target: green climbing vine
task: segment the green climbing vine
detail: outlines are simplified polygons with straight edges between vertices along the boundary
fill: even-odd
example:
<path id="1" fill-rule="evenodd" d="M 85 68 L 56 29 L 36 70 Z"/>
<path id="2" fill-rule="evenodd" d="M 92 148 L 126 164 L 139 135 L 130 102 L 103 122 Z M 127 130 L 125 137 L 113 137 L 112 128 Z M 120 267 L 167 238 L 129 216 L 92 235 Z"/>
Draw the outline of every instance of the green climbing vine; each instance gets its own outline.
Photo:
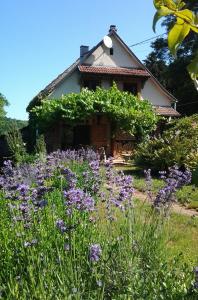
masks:
<path id="1" fill-rule="evenodd" d="M 156 123 L 158 118 L 155 113 L 150 103 L 146 100 L 142 101 L 137 97 L 129 93 L 120 91 L 115 84 L 108 90 L 97 87 L 96 91 L 91 91 L 87 89 L 83 89 L 80 93 L 76 94 L 75 93 L 67 94 L 58 99 L 46 99 L 42 100 L 40 105 L 33 108 L 30 113 L 30 118 L 39 128 L 44 129 L 58 120 L 65 120 L 69 125 L 74 125 L 98 113 L 107 115 L 110 120 L 114 124 L 114 128 L 118 128 L 128 133 L 142 137 L 148 135 L 151 131 L 155 129 Z"/>

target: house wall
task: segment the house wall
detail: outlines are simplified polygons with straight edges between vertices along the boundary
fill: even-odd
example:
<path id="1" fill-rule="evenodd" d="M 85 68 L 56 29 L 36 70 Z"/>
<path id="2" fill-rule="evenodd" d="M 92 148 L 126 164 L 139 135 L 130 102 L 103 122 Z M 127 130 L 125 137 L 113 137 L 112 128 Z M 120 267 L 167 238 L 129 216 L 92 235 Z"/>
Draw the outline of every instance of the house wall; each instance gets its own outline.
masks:
<path id="1" fill-rule="evenodd" d="M 153 79 L 148 79 L 145 84 L 144 87 L 141 92 L 141 97 L 142 99 L 146 99 L 150 101 L 153 105 L 166 106 L 171 106 L 171 104 L 170 100 L 161 90 L 152 80 Z"/>
<path id="2" fill-rule="evenodd" d="M 127 52 L 119 41 L 112 37 L 114 53 L 113 55 L 110 55 L 110 49 L 104 46 L 104 43 L 100 46 L 93 52 L 91 56 L 86 59 L 84 63 L 94 65 L 102 66 L 123 67 L 142 68 L 142 67 L 135 58 L 134 58 Z M 148 99 L 153 105 L 166 106 L 170 106 L 171 104 L 170 100 L 157 85 L 153 81 L 150 77 L 146 82 L 143 88 L 140 93 L 140 97 L 143 99 Z M 80 78 L 80 74 L 78 70 L 76 70 L 59 85 L 52 93 L 48 98 L 60 98 L 63 94 L 74 93 L 79 93 L 81 89 Z M 108 89 L 111 85 L 111 82 L 106 80 L 102 80 L 101 84 L 102 88 Z M 123 88 L 123 84 L 121 81 L 117 83 L 118 87 L 121 91 Z"/>
<path id="3" fill-rule="evenodd" d="M 91 56 L 86 59 L 84 63 L 97 66 L 101 66 L 122 67 L 135 68 L 140 67 L 140 66 L 136 60 L 131 57 L 125 50 L 123 46 L 113 37 L 112 38 L 114 52 L 113 55 L 110 55 L 110 49 L 109 49 L 103 44 L 96 49 L 92 54 Z"/>
<path id="4" fill-rule="evenodd" d="M 78 71 L 74 71 L 71 75 L 64 80 L 52 93 L 49 97 L 50 98 L 60 98 L 62 95 L 70 93 L 79 93 L 80 91 L 80 80 L 79 73 Z"/>

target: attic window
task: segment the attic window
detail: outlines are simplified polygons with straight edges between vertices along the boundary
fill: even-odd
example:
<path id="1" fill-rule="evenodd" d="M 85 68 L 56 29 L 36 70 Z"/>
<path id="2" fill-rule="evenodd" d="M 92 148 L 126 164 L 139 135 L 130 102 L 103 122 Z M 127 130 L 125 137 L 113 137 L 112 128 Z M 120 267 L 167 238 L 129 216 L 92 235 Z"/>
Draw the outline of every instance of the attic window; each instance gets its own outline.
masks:
<path id="1" fill-rule="evenodd" d="M 110 55 L 113 55 L 114 53 L 114 49 L 112 48 L 110 48 Z"/>

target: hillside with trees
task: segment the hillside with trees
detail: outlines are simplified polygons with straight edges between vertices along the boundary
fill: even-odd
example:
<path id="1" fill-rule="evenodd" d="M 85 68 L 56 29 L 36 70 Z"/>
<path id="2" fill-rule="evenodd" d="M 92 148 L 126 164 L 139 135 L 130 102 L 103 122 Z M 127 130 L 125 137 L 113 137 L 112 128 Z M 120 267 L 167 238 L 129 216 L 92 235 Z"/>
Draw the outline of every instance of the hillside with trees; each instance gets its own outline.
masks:
<path id="1" fill-rule="evenodd" d="M 20 129 L 28 125 L 28 121 L 14 119 L 6 117 L 6 114 L 5 107 L 9 105 L 9 103 L 5 96 L 1 93 L 0 94 L 0 136 L 5 134 L 11 129 L 9 128 L 15 127 L 19 129 Z"/>

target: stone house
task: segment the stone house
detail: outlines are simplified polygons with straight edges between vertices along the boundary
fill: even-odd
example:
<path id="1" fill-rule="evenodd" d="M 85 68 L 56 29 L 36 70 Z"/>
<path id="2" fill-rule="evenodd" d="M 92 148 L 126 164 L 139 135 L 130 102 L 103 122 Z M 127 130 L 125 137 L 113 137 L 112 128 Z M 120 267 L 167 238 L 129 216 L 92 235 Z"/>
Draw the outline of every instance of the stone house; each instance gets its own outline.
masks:
<path id="1" fill-rule="evenodd" d="M 127 91 L 139 96 L 140 100 L 149 99 L 156 110 L 157 114 L 168 117 L 178 117 L 179 113 L 175 109 L 177 100 L 164 88 L 135 55 L 120 37 L 117 33 L 117 29 L 115 25 L 111 25 L 107 36 L 94 47 L 90 51 L 88 46 L 80 46 L 80 57 L 67 69 L 48 85 L 37 95 L 32 99 L 27 108 L 29 112 L 35 105 L 39 105 L 40 101 L 45 98 L 60 98 L 63 94 L 74 93 L 79 93 L 84 86 L 95 91 L 97 86 L 107 89 L 115 82 L 120 90 Z M 105 116 L 97 115 L 71 129 L 64 122 L 60 120 L 46 133 L 46 139 L 48 150 L 52 151 L 58 148 L 75 147 L 79 145 L 90 145 L 96 148 L 104 147 L 107 153 L 116 156 L 129 151 L 134 143 L 133 138 L 123 133 L 119 132 L 112 138 L 111 131 L 111 124 Z"/>

